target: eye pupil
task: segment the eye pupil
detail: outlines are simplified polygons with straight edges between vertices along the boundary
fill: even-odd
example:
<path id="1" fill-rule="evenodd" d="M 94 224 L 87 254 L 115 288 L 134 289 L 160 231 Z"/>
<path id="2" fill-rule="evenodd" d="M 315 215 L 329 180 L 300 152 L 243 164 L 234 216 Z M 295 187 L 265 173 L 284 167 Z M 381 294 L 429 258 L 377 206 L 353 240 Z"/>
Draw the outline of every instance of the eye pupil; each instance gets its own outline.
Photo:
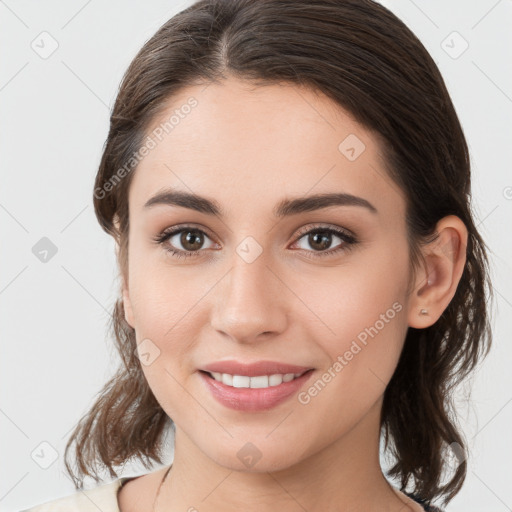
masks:
<path id="1" fill-rule="evenodd" d="M 317 232 L 309 234 L 309 240 L 310 246 L 317 250 L 323 250 L 328 249 L 331 243 L 332 234 L 327 232 Z"/>
<path id="2" fill-rule="evenodd" d="M 192 251 L 196 249 L 200 248 L 203 242 L 203 238 L 202 234 L 198 231 L 183 231 L 181 235 L 181 239 L 180 241 L 185 250 L 190 250 Z"/>

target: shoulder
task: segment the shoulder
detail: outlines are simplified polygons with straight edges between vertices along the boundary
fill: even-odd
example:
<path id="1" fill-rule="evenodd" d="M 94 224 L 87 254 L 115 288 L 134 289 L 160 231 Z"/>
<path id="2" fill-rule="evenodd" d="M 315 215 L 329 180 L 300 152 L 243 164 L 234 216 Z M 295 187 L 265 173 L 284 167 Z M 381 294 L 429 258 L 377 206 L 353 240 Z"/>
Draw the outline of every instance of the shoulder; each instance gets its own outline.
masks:
<path id="1" fill-rule="evenodd" d="M 88 490 L 80 490 L 67 496 L 31 507 L 19 512 L 115 512 L 150 509 L 150 505 L 155 494 L 159 483 L 168 467 L 164 467 L 159 470 L 134 476 L 121 477 L 109 483 L 100 485 Z"/>
<path id="2" fill-rule="evenodd" d="M 99 509 L 103 512 L 119 512 L 117 496 L 119 490 L 125 481 L 129 480 L 129 477 L 123 477 L 106 484 L 103 484 L 91 489 L 85 490 L 80 490 L 72 494 L 47 502 L 43 503 L 20 512 L 98 512 Z"/>

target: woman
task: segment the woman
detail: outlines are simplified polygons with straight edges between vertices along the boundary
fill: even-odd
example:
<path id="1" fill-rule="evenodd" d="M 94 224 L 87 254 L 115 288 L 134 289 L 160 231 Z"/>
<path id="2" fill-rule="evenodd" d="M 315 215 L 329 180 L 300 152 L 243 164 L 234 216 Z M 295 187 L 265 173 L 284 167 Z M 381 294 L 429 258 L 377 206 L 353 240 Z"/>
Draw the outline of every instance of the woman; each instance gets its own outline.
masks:
<path id="1" fill-rule="evenodd" d="M 164 437 L 171 427 L 174 434 L 173 465 L 132 478 L 126 477 L 29 510 L 36 512 L 55 510 L 149 511 L 309 510 L 436 511 L 435 499 L 445 505 L 461 490 L 467 470 L 467 445 L 453 418 L 453 390 L 489 351 L 491 340 L 486 301 L 490 293 L 486 249 L 473 220 L 470 202 L 470 169 L 467 143 L 439 70 L 421 43 L 395 15 L 374 1 L 202 0 L 173 17 L 143 47 L 126 72 L 111 117 L 111 125 L 94 188 L 94 207 L 101 227 L 115 239 L 122 286 L 111 324 L 123 364 L 69 439 L 66 455 L 74 445 L 75 469 L 65 463 L 79 490 L 86 475 L 98 479 L 99 465 L 118 478 L 115 468 L 136 457 L 150 470 L 152 461 L 162 464 Z M 379 457 L 381 435 L 393 465 L 384 476 Z M 399 479 L 400 490 L 391 485 L 385 476 Z"/>

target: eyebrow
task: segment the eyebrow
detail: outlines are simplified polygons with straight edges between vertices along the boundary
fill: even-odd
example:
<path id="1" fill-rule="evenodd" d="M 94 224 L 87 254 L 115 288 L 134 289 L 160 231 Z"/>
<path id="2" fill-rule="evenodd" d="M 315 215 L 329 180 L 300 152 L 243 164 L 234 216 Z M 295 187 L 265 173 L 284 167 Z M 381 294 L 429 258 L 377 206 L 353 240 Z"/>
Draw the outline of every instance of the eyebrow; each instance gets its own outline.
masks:
<path id="1" fill-rule="evenodd" d="M 309 196 L 283 200 L 276 205 L 273 210 L 274 216 L 280 218 L 297 214 L 321 209 L 334 206 L 356 206 L 365 208 L 375 215 L 379 212 L 370 202 L 363 198 L 346 193 L 323 193 Z M 215 215 L 220 217 L 224 217 L 224 210 L 216 201 L 188 192 L 168 188 L 161 191 L 149 199 L 144 205 L 144 209 L 149 208 L 155 205 L 164 205 L 177 206 L 186 208 L 210 215 Z"/>

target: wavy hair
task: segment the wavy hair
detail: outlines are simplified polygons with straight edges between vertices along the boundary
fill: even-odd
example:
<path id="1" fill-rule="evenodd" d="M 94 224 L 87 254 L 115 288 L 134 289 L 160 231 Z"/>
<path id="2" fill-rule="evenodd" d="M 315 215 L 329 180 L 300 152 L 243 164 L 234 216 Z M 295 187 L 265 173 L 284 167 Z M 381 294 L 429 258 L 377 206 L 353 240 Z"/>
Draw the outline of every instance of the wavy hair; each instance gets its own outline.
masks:
<path id="1" fill-rule="evenodd" d="M 468 444 L 457 424 L 453 395 L 456 387 L 468 377 L 492 346 L 488 299 L 492 296 L 486 246 L 478 231 L 472 215 L 469 154 L 465 137 L 440 71 L 419 39 L 390 11 L 372 0 L 200 0 L 172 17 L 146 42 L 131 63 L 122 80 L 110 119 L 110 128 L 95 181 L 93 198 L 95 213 L 102 228 L 115 239 L 118 247 L 117 260 L 123 280 L 128 278 L 128 192 L 136 165 L 126 166 L 141 147 L 150 125 L 177 92 L 193 84 L 220 83 L 230 75 L 260 85 L 285 82 L 318 90 L 348 111 L 359 124 L 377 135 L 390 179 L 405 192 L 408 236 L 412 266 L 416 269 L 421 263 L 421 245 L 435 238 L 436 222 L 450 213 L 462 219 L 468 231 L 465 268 L 452 300 L 436 323 L 426 329 L 408 329 L 399 363 L 385 391 L 381 417 L 381 431 L 385 438 L 385 449 L 394 462 L 387 475 L 398 479 L 403 492 L 412 480 L 414 492 L 428 504 L 441 497 L 445 505 L 460 491 L 467 473 Z M 156 400 L 145 379 L 136 352 L 135 331 L 125 321 L 122 297 L 114 305 L 110 327 L 121 361 L 118 370 L 99 393 L 90 410 L 80 419 L 66 446 L 65 465 L 78 490 L 87 475 L 98 481 L 98 467 L 106 467 L 112 477 L 118 476 L 114 468 L 136 458 L 149 469 L 154 462 L 162 464 L 162 440 L 169 426 L 175 425 Z M 455 469 L 447 462 L 451 449 L 459 457 Z M 76 472 L 66 460 L 74 445 Z M 451 468 L 450 478 L 443 480 Z"/>

